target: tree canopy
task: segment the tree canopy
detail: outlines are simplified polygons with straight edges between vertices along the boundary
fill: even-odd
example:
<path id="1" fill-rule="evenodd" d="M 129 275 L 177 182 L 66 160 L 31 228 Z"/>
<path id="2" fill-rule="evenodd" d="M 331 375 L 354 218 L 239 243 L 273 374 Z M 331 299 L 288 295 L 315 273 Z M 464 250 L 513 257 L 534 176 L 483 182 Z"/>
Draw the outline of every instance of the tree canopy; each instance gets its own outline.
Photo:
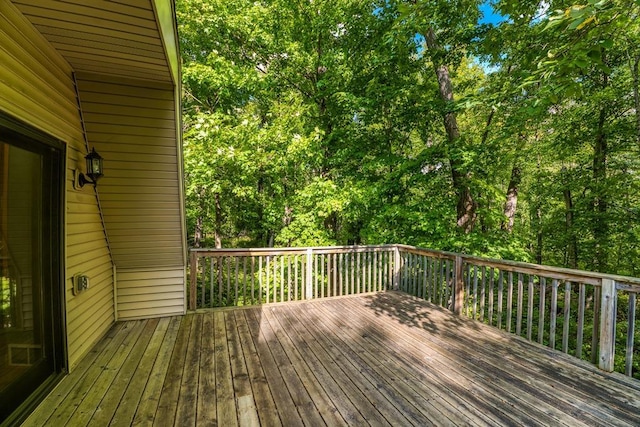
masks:
<path id="1" fill-rule="evenodd" d="M 531 1 L 495 0 L 490 5 L 503 18 L 498 25 L 481 24 L 483 0 L 432 1 L 290 0 L 178 0 L 177 9 L 183 66 L 184 138 L 188 229 L 195 246 L 283 246 L 404 243 L 446 250 L 638 276 L 640 253 L 640 19 L 640 0 Z"/>

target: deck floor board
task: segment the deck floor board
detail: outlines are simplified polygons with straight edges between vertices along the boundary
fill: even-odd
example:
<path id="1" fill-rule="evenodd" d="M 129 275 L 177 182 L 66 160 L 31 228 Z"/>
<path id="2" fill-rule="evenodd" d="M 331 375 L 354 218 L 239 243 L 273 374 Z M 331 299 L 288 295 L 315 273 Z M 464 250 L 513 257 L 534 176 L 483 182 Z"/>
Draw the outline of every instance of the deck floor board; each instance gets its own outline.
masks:
<path id="1" fill-rule="evenodd" d="M 619 375 L 605 373 L 584 362 L 466 318 L 456 316 L 425 301 L 397 292 L 383 292 L 356 296 L 338 297 L 299 303 L 282 303 L 246 308 L 205 311 L 178 317 L 118 323 L 25 422 L 25 426 L 59 425 L 90 426 L 150 425 L 203 426 L 401 425 L 405 426 L 494 425 L 584 425 L 625 426 L 640 425 L 640 382 Z"/>

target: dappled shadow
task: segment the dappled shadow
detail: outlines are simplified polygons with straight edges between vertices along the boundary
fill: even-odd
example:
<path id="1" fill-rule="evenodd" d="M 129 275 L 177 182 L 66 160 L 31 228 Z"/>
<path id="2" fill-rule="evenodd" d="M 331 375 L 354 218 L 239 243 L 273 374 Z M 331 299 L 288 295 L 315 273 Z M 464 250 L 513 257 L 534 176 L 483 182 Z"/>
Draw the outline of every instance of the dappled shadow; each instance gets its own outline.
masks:
<path id="1" fill-rule="evenodd" d="M 366 306 L 374 312 L 376 316 L 383 317 L 383 316 L 390 317 L 407 326 L 421 328 L 436 334 L 439 330 L 437 323 L 430 317 L 429 313 L 425 308 L 424 302 L 417 299 L 406 299 L 402 304 L 398 304 L 399 300 L 396 295 L 390 292 L 382 292 L 361 297 L 366 301 Z"/>
<path id="2" fill-rule="evenodd" d="M 407 326 L 420 328 L 433 333 L 445 333 L 441 326 L 446 326 L 447 331 L 461 327 L 470 328 L 477 331 L 481 328 L 478 323 L 454 314 L 449 310 L 424 300 L 399 291 L 388 291 L 360 297 L 366 302 L 366 307 L 372 310 L 376 316 L 385 316 L 393 319 L 402 324 Z"/>

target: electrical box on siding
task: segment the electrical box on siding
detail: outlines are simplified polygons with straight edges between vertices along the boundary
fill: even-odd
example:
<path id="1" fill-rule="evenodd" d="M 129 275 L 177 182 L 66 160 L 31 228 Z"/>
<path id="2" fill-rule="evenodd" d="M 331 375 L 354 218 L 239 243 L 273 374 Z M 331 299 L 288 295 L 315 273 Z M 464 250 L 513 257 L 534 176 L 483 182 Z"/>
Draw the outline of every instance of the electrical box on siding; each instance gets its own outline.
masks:
<path id="1" fill-rule="evenodd" d="M 85 275 L 81 274 L 77 274 L 73 276 L 73 294 L 76 295 L 88 289 L 89 287 L 89 277 Z"/>

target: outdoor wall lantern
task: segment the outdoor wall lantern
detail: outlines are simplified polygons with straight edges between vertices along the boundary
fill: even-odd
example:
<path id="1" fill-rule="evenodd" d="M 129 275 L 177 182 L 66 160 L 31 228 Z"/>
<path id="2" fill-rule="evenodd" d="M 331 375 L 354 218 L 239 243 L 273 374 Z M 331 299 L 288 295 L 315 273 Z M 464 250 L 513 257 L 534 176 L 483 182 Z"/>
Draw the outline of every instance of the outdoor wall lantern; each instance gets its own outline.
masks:
<path id="1" fill-rule="evenodd" d="M 91 184 L 95 187 L 99 178 L 103 176 L 103 158 L 93 148 L 91 152 L 85 156 L 86 162 L 86 174 L 81 173 L 77 170 L 75 170 L 74 183 L 74 187 L 77 189 L 84 187 L 85 184 Z"/>

